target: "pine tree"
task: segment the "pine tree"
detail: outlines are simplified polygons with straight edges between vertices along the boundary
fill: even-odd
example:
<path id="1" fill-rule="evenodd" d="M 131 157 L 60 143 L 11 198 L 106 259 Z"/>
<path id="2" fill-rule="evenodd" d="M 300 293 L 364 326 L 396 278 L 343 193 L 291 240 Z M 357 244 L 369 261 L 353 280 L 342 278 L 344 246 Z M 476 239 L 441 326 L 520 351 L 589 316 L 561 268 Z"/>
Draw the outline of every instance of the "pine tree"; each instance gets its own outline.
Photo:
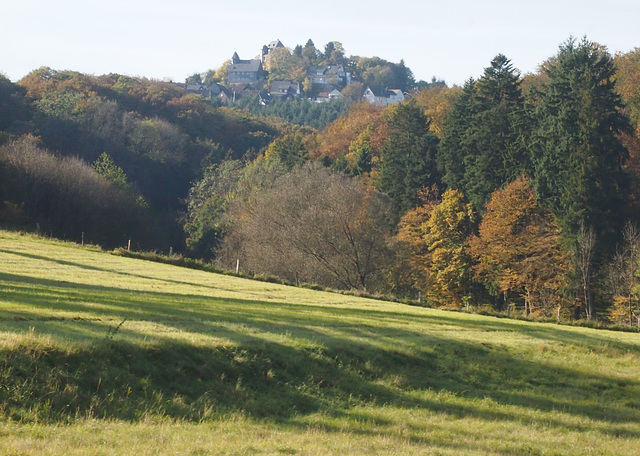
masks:
<path id="1" fill-rule="evenodd" d="M 473 79 L 469 79 L 463 86 L 463 91 L 453 104 L 451 110 L 444 123 L 443 137 L 438 150 L 438 169 L 442 174 L 444 183 L 451 188 L 463 189 L 465 180 L 465 157 L 474 155 L 478 153 L 468 141 L 468 132 L 471 128 L 471 120 L 479 111 L 479 103 L 477 93 L 476 84 Z"/>
<path id="2" fill-rule="evenodd" d="M 538 122 L 534 135 L 535 156 L 533 160 L 535 189 L 542 201 L 556 213 L 565 232 L 575 238 L 581 225 L 594 227 L 596 237 L 607 247 L 613 246 L 616 233 L 621 225 L 620 215 L 626 179 L 621 166 L 628 152 L 618 139 L 618 135 L 628 129 L 628 120 L 620 113 L 621 101 L 614 88 L 613 78 L 615 70 L 611 56 L 603 47 L 584 38 L 579 44 L 574 38 L 561 45 L 556 60 L 545 69 L 549 82 L 543 87 L 536 115 Z"/>
<path id="3" fill-rule="evenodd" d="M 467 81 L 463 94 L 455 103 L 448 121 L 441 149 L 441 167 L 445 173 L 445 182 L 452 187 L 462 189 L 477 210 L 482 211 L 484 205 L 493 191 L 505 185 L 527 169 L 527 160 L 524 145 L 529 134 L 527 117 L 524 108 L 524 100 L 520 87 L 520 75 L 514 68 L 509 59 L 501 54 L 493 59 L 478 81 Z"/>
<path id="4" fill-rule="evenodd" d="M 417 206 L 419 202 L 418 191 L 440 181 L 435 161 L 438 139 L 429 129 L 428 119 L 420 107 L 413 102 L 396 105 L 392 110 L 388 120 L 389 138 L 385 143 L 379 165 L 379 173 L 375 187 L 392 197 L 400 213 Z"/>

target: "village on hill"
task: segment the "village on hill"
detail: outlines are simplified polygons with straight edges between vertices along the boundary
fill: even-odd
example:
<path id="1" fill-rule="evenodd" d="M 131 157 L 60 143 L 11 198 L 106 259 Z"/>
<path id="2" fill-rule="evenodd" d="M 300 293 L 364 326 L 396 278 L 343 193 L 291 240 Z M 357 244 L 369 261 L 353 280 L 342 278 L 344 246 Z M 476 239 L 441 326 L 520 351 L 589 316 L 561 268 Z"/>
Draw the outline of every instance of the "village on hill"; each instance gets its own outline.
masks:
<path id="1" fill-rule="evenodd" d="M 184 86 L 187 93 L 198 94 L 212 100 L 218 100 L 222 103 L 234 102 L 246 96 L 257 96 L 261 104 L 266 105 L 274 99 L 305 98 L 312 102 L 321 103 L 341 99 L 343 90 L 355 82 L 361 86 L 359 98 L 373 105 L 384 106 L 401 102 L 409 96 L 408 92 L 398 88 L 364 86 L 358 76 L 349 71 L 346 65 L 340 62 L 345 57 L 320 59 L 321 53 L 316 51 L 310 39 L 304 49 L 300 45 L 292 52 L 278 39 L 263 46 L 258 55 L 252 59 L 243 59 L 235 52 L 230 60 L 222 66 L 211 80 L 199 77 L 187 79 Z M 288 72 L 281 67 L 291 63 L 287 56 L 295 58 L 296 52 L 302 57 L 302 51 L 313 47 L 313 54 L 315 58 L 300 58 L 293 70 L 299 81 L 292 78 L 279 79 L 274 74 L 280 75 Z"/>

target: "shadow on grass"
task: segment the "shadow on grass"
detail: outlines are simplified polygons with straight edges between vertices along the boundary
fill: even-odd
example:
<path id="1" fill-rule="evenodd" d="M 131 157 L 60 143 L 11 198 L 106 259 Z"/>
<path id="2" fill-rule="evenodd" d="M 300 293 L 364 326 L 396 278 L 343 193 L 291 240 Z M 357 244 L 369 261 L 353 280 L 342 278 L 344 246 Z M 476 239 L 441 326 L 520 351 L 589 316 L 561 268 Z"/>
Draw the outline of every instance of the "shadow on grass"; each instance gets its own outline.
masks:
<path id="1" fill-rule="evenodd" d="M 409 315 L 375 309 L 358 310 L 339 307 L 229 299 L 73 284 L 0 272 L 0 282 L 5 284 L 0 297 L 14 306 L 14 310 L 0 312 L 0 325 L 37 324 L 37 332 L 74 340 L 91 341 L 68 350 L 45 342 L 2 349 L 0 364 L 0 411 L 5 417 L 21 421 L 65 422 L 80 417 L 114 418 L 134 421 L 157 415 L 196 422 L 235 412 L 255 417 L 289 421 L 301 414 L 320 412 L 346 416 L 354 405 L 390 405 L 402 408 L 419 408 L 455 416 L 531 424 L 534 419 L 527 411 L 559 412 L 595 420 L 589 429 L 545 415 L 544 424 L 572 431 L 594 430 L 616 436 L 640 438 L 640 432 L 623 427 L 640 421 L 640 380 L 623 380 L 606 373 L 582 372 L 522 356 L 499 345 L 456 340 L 441 332 L 415 332 L 415 325 L 449 325 L 464 330 L 519 332 L 542 340 L 581 345 L 602 344 L 604 340 L 555 327 L 541 327 L 491 319 L 466 321 L 431 313 Z M 157 334 L 153 342 L 141 343 L 149 334 L 138 333 L 126 323 L 110 338 L 107 330 L 121 320 L 152 322 L 190 333 L 220 337 L 222 342 L 199 347 Z M 453 393 L 459 400 L 431 400 L 428 391 Z M 512 407 L 477 406 L 486 399 Z M 638 352 L 638 346 L 620 344 L 618 348 Z"/>

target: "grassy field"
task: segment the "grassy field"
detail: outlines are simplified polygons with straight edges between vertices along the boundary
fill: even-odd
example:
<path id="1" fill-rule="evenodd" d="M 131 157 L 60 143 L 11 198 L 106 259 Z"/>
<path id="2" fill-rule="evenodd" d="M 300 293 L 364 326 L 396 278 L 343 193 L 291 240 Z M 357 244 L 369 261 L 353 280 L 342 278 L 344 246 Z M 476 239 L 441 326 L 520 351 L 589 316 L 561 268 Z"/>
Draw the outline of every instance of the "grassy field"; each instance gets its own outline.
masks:
<path id="1" fill-rule="evenodd" d="M 637 455 L 640 451 L 640 334 L 623 333 L 517 321 L 427 309 L 264 283 L 120 257 L 78 246 L 0 231 L 0 454 L 5 455 L 422 455 L 605 455 Z"/>

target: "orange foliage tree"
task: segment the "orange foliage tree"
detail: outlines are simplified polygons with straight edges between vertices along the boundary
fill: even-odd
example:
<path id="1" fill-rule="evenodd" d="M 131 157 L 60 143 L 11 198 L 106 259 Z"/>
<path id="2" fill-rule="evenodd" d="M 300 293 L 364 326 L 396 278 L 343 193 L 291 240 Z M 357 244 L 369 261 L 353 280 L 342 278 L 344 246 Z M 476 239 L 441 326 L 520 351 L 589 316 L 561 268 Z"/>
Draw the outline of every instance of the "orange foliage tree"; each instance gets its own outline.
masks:
<path id="1" fill-rule="evenodd" d="M 501 189 L 494 192 L 486 206 L 486 210 L 477 234 L 469 238 L 470 251 L 478 264 L 474 266 L 477 279 L 488 282 L 494 291 L 502 293 L 506 302 L 509 293 L 516 293 L 524 300 L 525 314 L 544 315 L 551 316 L 557 307 L 566 308 L 567 302 L 561 291 L 569 284 L 567 273 L 570 268 L 570 256 L 561 243 L 560 229 L 552 213 L 540 206 L 528 179 L 521 177 Z"/>
<path id="2" fill-rule="evenodd" d="M 348 115 L 342 117 L 333 122 L 326 130 L 318 134 L 317 146 L 308 152 L 311 159 L 323 159 L 334 163 L 340 160 L 345 160 L 348 167 L 354 167 L 358 160 L 358 154 L 361 150 L 363 141 L 370 148 L 373 161 L 379 156 L 383 144 L 387 138 L 386 124 L 382 115 L 385 109 L 366 103 L 351 106 Z"/>

